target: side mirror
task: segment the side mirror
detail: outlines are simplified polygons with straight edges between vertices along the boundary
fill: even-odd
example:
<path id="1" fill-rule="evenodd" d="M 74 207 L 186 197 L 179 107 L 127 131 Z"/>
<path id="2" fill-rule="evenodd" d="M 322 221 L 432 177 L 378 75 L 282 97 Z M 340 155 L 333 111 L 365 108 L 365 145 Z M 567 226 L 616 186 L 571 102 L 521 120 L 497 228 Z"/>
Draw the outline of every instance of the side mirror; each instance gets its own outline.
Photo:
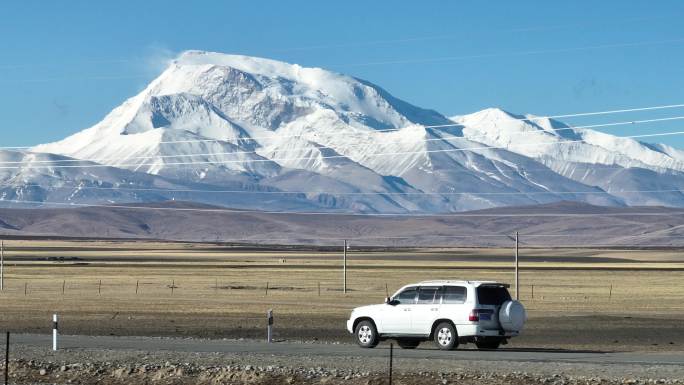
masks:
<path id="1" fill-rule="evenodd" d="M 386 297 L 385 300 L 385 304 L 392 305 L 390 306 L 395 306 L 397 303 L 397 301 L 389 297 Z"/>
<path id="2" fill-rule="evenodd" d="M 386 304 L 390 304 L 391 300 L 390 297 L 385 297 L 384 303 Z"/>

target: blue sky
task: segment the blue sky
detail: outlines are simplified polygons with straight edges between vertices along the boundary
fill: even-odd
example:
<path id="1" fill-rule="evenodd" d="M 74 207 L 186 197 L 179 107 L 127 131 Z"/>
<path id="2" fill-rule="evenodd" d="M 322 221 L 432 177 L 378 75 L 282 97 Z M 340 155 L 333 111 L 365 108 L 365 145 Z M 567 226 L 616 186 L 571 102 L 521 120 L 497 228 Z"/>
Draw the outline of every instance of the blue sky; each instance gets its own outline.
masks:
<path id="1" fill-rule="evenodd" d="M 0 129 L 4 134 L 0 146 L 31 145 L 60 139 L 98 122 L 108 111 L 139 91 L 162 70 L 164 62 L 182 50 L 195 49 L 260 56 L 348 73 L 380 85 L 399 98 L 450 115 L 463 114 L 494 106 L 518 113 L 548 115 L 684 103 L 684 3 L 680 1 L 467 2 L 461 1 L 315 1 L 197 1 L 189 2 L 157 1 L 23 1 L 0 4 Z M 578 125 L 684 115 L 684 108 L 677 109 L 565 120 Z M 684 121 L 605 129 L 612 134 L 628 135 L 681 130 Z M 684 148 L 684 135 L 653 139 Z"/>

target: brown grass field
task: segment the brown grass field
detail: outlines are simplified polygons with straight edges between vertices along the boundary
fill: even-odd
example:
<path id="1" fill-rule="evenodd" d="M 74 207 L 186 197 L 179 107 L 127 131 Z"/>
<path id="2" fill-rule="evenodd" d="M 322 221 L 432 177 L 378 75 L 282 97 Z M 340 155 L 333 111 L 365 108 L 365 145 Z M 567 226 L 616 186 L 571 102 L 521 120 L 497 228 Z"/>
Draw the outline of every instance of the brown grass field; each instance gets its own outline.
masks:
<path id="1" fill-rule="evenodd" d="M 431 279 L 494 280 L 513 283 L 513 249 L 507 249 L 350 249 L 348 253 L 348 293 L 342 293 L 342 250 L 297 250 L 291 247 L 251 248 L 208 244 L 85 241 L 5 241 L 5 290 L 0 293 L 0 329 L 21 332 L 50 332 L 52 312 L 60 314 L 62 334 L 94 334 L 207 337 L 212 338 L 263 338 L 266 310 L 273 309 L 276 316 L 276 337 L 290 340 L 352 341 L 344 329 L 344 323 L 352 307 L 382 301 L 385 296 L 407 283 Z M 508 346 L 604 350 L 670 349 L 681 350 L 684 343 L 684 258 L 681 250 L 520 249 L 520 298 L 528 309 L 530 321 L 526 333 Z"/>

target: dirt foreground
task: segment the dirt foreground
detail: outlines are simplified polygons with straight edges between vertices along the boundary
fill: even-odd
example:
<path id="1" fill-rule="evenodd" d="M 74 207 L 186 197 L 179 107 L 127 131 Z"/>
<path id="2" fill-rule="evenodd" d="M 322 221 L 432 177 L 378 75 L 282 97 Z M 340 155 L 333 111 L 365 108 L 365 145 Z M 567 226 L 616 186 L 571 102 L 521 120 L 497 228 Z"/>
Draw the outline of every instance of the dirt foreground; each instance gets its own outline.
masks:
<path id="1" fill-rule="evenodd" d="M 297 356 L 243 353 L 239 354 L 211 353 L 149 352 L 74 349 L 53 353 L 45 349 L 21 347 L 14 354 L 10 364 L 10 384 L 17 384 L 192 384 L 350 384 L 355 385 L 388 384 L 388 359 L 382 354 L 376 358 Z M 460 384 L 487 385 L 520 384 L 582 385 L 635 384 L 684 384 L 684 368 L 676 365 L 604 365 L 587 363 L 575 364 L 564 363 L 456 361 L 448 359 L 400 359 L 394 360 L 393 384 Z"/>

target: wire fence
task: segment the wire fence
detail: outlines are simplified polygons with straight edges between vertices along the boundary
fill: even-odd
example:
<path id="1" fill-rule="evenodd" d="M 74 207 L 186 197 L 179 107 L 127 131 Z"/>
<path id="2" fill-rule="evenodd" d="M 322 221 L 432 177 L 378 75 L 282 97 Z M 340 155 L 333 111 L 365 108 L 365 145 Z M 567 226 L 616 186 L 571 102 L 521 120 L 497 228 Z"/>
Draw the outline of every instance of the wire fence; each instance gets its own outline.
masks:
<path id="1" fill-rule="evenodd" d="M 378 298 L 393 294 L 400 286 L 395 283 L 372 283 L 350 282 L 346 295 L 340 281 L 327 280 L 302 282 L 282 281 L 277 280 L 264 282 L 225 280 L 216 278 L 204 280 L 160 279 L 140 279 L 124 281 L 120 279 L 81 280 L 37 279 L 14 279 L 5 281 L 5 287 L 0 296 L 13 297 L 49 297 L 57 299 L 64 296 L 105 297 L 152 297 L 167 298 L 173 296 L 194 296 L 200 294 L 212 294 L 217 298 L 226 297 L 235 298 L 240 296 L 253 297 L 258 296 L 275 298 L 292 296 L 317 297 L 336 295 L 353 297 L 360 294 L 368 298 Z M 681 299 L 681 289 L 668 284 L 656 285 L 650 283 L 647 291 L 640 292 L 631 286 L 617 286 L 609 283 L 603 284 L 579 284 L 527 283 L 520 286 L 520 299 L 528 301 L 598 301 L 658 297 L 659 301 L 666 298 Z M 516 287 L 510 287 L 510 291 L 513 296 Z"/>

